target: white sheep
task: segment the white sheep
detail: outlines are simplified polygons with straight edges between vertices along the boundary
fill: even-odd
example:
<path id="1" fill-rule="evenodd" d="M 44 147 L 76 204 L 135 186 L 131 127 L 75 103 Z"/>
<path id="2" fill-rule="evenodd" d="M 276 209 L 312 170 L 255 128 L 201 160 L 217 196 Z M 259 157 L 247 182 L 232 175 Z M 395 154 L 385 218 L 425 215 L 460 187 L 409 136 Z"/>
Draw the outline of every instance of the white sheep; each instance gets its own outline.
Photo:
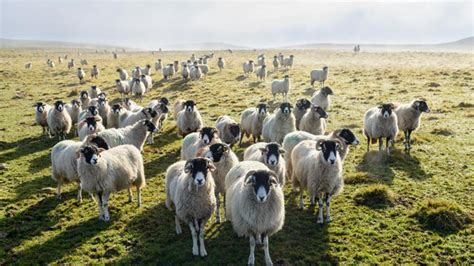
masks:
<path id="1" fill-rule="evenodd" d="M 64 110 L 65 103 L 61 100 L 55 101 L 54 107 L 49 110 L 47 117 L 47 122 L 51 133 L 56 136 L 60 139 L 66 139 L 66 134 L 69 133 L 72 126 L 72 120 L 67 111 Z"/>
<path id="2" fill-rule="evenodd" d="M 220 71 L 222 71 L 225 67 L 225 60 L 221 57 L 219 57 L 218 60 L 217 64 Z"/>
<path id="3" fill-rule="evenodd" d="M 111 108 L 111 110 L 107 118 L 107 127 L 105 128 L 119 128 L 120 116 L 121 116 L 122 106 L 119 104 L 114 104 Z"/>
<path id="4" fill-rule="evenodd" d="M 81 102 L 75 99 L 73 100 L 72 100 L 70 104 L 66 104 L 64 107 L 69 114 L 71 118 L 72 124 L 74 125 L 78 123 L 79 115 L 82 111 Z"/>
<path id="5" fill-rule="evenodd" d="M 296 130 L 295 122 L 295 118 L 292 112 L 293 108 L 290 103 L 282 103 L 278 109 L 272 114 L 266 117 L 263 123 L 262 131 L 262 135 L 265 142 L 273 142 L 282 143 L 285 135 Z"/>
<path id="6" fill-rule="evenodd" d="M 142 69 L 138 66 L 136 66 L 131 72 L 132 78 L 135 79 L 139 79 L 143 73 L 142 74 Z"/>
<path id="7" fill-rule="evenodd" d="M 84 140 L 90 135 L 101 132 L 101 131 L 105 130 L 105 128 L 101 121 L 99 121 L 94 117 L 87 117 L 83 123 L 81 123 L 82 126 L 78 127 L 78 135 L 80 140 L 82 141 Z"/>
<path id="8" fill-rule="evenodd" d="M 148 64 L 143 68 L 141 68 L 141 72 L 142 74 L 140 76 L 142 75 L 151 76 L 152 72 L 152 69 L 150 64 Z"/>
<path id="9" fill-rule="evenodd" d="M 85 59 L 81 59 L 80 61 L 81 65 L 88 65 L 88 61 Z"/>
<path id="10" fill-rule="evenodd" d="M 121 145 L 108 150 L 104 150 L 93 145 L 87 145 L 80 148 L 79 156 L 77 168 L 81 183 L 81 187 L 88 192 L 97 195 L 97 201 L 99 205 L 99 220 L 109 221 L 108 201 L 111 193 L 128 188 L 130 203 L 133 199 L 131 187 L 135 186 L 137 190 L 137 195 L 138 207 L 141 207 L 141 189 L 146 185 L 142 154 L 136 147 L 131 145 Z"/>
<path id="11" fill-rule="evenodd" d="M 173 64 L 169 64 L 165 66 L 164 66 L 162 71 L 163 73 L 164 79 L 167 80 L 172 79 L 176 72 Z"/>
<path id="12" fill-rule="evenodd" d="M 119 78 L 121 81 L 125 81 L 128 80 L 128 74 L 126 70 L 122 68 L 117 68 L 117 70 L 116 70 L 119 74 Z"/>
<path id="13" fill-rule="evenodd" d="M 275 70 L 279 68 L 280 64 L 280 63 L 277 56 L 275 55 L 273 59 L 273 63 L 272 61 Z"/>
<path id="14" fill-rule="evenodd" d="M 173 63 L 174 68 L 176 73 L 180 72 L 179 71 L 179 61 L 177 60 L 176 59 Z"/>
<path id="15" fill-rule="evenodd" d="M 82 190 L 80 183 L 79 176 L 77 172 L 77 153 L 81 146 L 85 144 L 93 144 L 104 149 L 108 149 L 107 143 L 101 138 L 91 134 L 84 142 L 68 140 L 61 141 L 54 145 L 51 152 L 51 164 L 52 168 L 51 173 L 52 179 L 58 183 L 56 195 L 59 200 L 61 197 L 63 183 L 78 182 L 78 190 L 77 199 L 80 203 L 82 200 Z"/>
<path id="16" fill-rule="evenodd" d="M 283 80 L 273 80 L 271 84 L 271 92 L 273 96 L 274 101 L 277 94 L 283 94 L 285 101 L 289 101 L 287 97 L 290 90 L 290 79 L 288 75 L 285 75 Z"/>
<path id="17" fill-rule="evenodd" d="M 284 157 L 285 151 L 280 144 L 276 143 L 272 143 L 258 142 L 248 147 L 245 151 L 243 157 L 245 161 L 258 161 L 263 163 L 271 170 L 275 173 L 278 179 L 279 184 L 283 187 L 286 181 L 286 170 L 285 161 Z"/>
<path id="18" fill-rule="evenodd" d="M 202 73 L 202 75 L 206 75 L 208 74 L 210 70 L 209 65 L 205 64 L 199 64 L 196 66 L 198 66 Z"/>
<path id="19" fill-rule="evenodd" d="M 67 67 L 68 67 L 69 70 L 75 67 L 75 64 L 74 59 L 71 59 L 68 63 Z"/>
<path id="20" fill-rule="evenodd" d="M 108 125 L 108 118 L 111 111 L 111 109 L 107 99 L 105 98 L 98 98 L 98 110 L 99 114 L 102 119 L 102 123 L 106 128 Z"/>
<path id="21" fill-rule="evenodd" d="M 116 90 L 120 93 L 122 100 L 124 96 L 124 95 L 128 95 L 131 91 L 131 81 L 125 80 L 116 79 Z"/>
<path id="22" fill-rule="evenodd" d="M 142 100 L 144 95 L 146 92 L 146 88 L 143 82 L 138 78 L 134 78 L 131 87 L 131 91 L 133 95 L 141 101 Z"/>
<path id="23" fill-rule="evenodd" d="M 395 112 L 397 116 L 397 121 L 398 129 L 404 133 L 404 142 L 405 150 L 411 149 L 411 133 L 418 128 L 420 124 L 421 114 L 424 112 L 429 113 L 430 111 L 426 101 L 420 100 L 411 101 L 413 102 L 398 105 L 395 109 Z"/>
<path id="24" fill-rule="evenodd" d="M 309 112 L 305 113 L 301 119 L 299 127 L 299 130 L 308 132 L 309 133 L 316 135 L 324 135 L 326 130 L 326 119 L 329 117 L 322 107 L 312 105 Z"/>
<path id="25" fill-rule="evenodd" d="M 79 80 L 79 81 L 81 85 L 84 81 L 85 73 L 83 69 L 82 68 L 78 68 L 77 71 L 77 76 Z"/>
<path id="26" fill-rule="evenodd" d="M 155 64 L 155 70 L 158 71 L 162 70 L 162 64 L 161 59 L 158 59 L 156 63 Z"/>
<path id="27" fill-rule="evenodd" d="M 254 144 L 255 143 L 260 140 L 260 137 L 262 133 L 263 122 L 267 115 L 267 105 L 264 103 L 259 103 L 256 108 L 248 108 L 243 111 L 241 115 L 241 129 L 242 131 L 239 145 L 241 146 L 244 135 L 248 138 L 252 136 Z"/>
<path id="28" fill-rule="evenodd" d="M 33 66 L 32 62 L 29 62 L 25 64 L 25 69 L 32 69 L 32 65 Z"/>
<path id="29" fill-rule="evenodd" d="M 192 234 L 193 244 L 192 253 L 196 256 L 207 256 L 207 252 L 204 244 L 205 226 L 207 222 L 216 208 L 215 187 L 214 181 L 211 173 L 215 168 L 209 159 L 201 158 L 195 158 L 188 161 L 180 161 L 170 166 L 166 172 L 166 205 L 170 210 L 172 202 L 175 208 L 175 228 L 177 234 L 182 234 L 182 229 L 179 221 L 182 221 L 188 225 Z M 197 240 L 199 234 L 199 247 Z"/>
<path id="30" fill-rule="evenodd" d="M 181 73 L 183 80 L 188 80 L 186 79 L 190 78 L 190 70 L 189 66 L 185 63 L 182 65 L 182 69 Z"/>
<path id="31" fill-rule="evenodd" d="M 150 120 L 144 119 L 138 121 L 134 124 L 126 127 L 115 129 L 117 128 L 111 128 L 101 131 L 96 135 L 103 138 L 110 147 L 115 147 L 120 145 L 129 144 L 134 146 L 142 152 L 145 141 L 149 134 L 157 131 L 156 127 Z"/>
<path id="32" fill-rule="evenodd" d="M 302 98 L 296 101 L 294 112 L 296 124 L 296 129 L 300 130 L 299 129 L 299 125 L 302 117 L 306 114 L 308 109 L 311 107 L 311 103 L 309 100 Z"/>
<path id="33" fill-rule="evenodd" d="M 364 118 L 364 134 L 367 138 L 367 151 L 369 151 L 371 142 L 375 143 L 379 140 L 379 151 L 383 150 L 383 138 L 386 138 L 386 150 L 389 155 L 390 151 L 390 143 L 393 145 L 394 140 L 398 133 L 398 127 L 397 125 L 398 121 L 396 113 L 392 111 L 395 108 L 393 104 L 383 104 L 377 107 L 373 107 L 366 112 Z"/>
<path id="34" fill-rule="evenodd" d="M 240 140 L 241 136 L 241 128 L 239 124 L 229 116 L 225 115 L 218 117 L 216 121 L 216 127 L 218 130 L 220 139 L 225 143 L 230 145 L 231 147 Z"/>
<path id="35" fill-rule="evenodd" d="M 190 69 L 190 76 L 191 80 L 195 81 L 200 79 L 203 75 L 201 68 L 199 68 L 197 64 L 194 64 Z"/>
<path id="36" fill-rule="evenodd" d="M 319 207 L 318 214 L 317 223 L 323 224 L 323 200 L 325 200 L 326 206 L 326 222 L 330 222 L 330 203 L 331 199 L 342 191 L 344 183 L 342 176 L 342 163 L 338 151 L 341 146 L 339 140 L 320 140 L 316 141 L 310 140 L 305 140 L 295 146 L 292 152 L 291 157 L 294 167 L 292 175 L 292 182 L 294 189 L 299 188 L 300 192 L 300 208 L 304 209 L 303 196 L 303 192 L 307 189 L 312 203 L 314 203 L 314 198 L 317 198 Z"/>
<path id="37" fill-rule="evenodd" d="M 285 217 L 284 196 L 281 186 L 279 185 L 274 172 L 270 171 L 264 164 L 253 166 L 259 162 L 250 162 L 254 164 L 243 164 L 246 162 L 241 162 L 231 169 L 226 178 L 226 184 L 228 179 L 236 180 L 226 189 L 226 216 L 232 223 L 233 228 L 237 235 L 249 237 L 250 247 L 250 254 L 248 260 L 248 265 L 255 265 L 255 247 L 256 243 L 263 243 L 266 265 L 273 265 L 270 257 L 269 248 L 269 242 L 268 237 L 282 229 Z M 264 169 L 261 169 L 263 165 Z"/>
<path id="38" fill-rule="evenodd" d="M 284 58 L 281 65 L 286 68 L 292 68 L 294 60 L 294 55 L 290 55 L 288 58 Z"/>
<path id="39" fill-rule="evenodd" d="M 134 112 L 140 111 L 140 110 L 144 108 L 142 107 L 136 103 L 131 99 L 127 97 L 123 101 L 123 106 L 126 110 Z"/>
<path id="40" fill-rule="evenodd" d="M 266 80 L 267 74 L 266 65 L 261 65 L 263 66 L 258 67 L 256 71 L 256 75 L 258 79 L 262 81 L 265 80 Z"/>
<path id="41" fill-rule="evenodd" d="M 177 124 L 178 134 L 183 137 L 190 133 L 194 132 L 198 130 L 203 127 L 203 122 L 199 111 L 196 106 L 197 105 L 194 101 L 190 100 L 186 101 L 182 100 L 178 100 L 174 106 L 174 111 L 173 115 Z"/>
<path id="42" fill-rule="evenodd" d="M 257 57 L 257 65 L 260 66 L 266 65 L 266 60 L 264 55 L 259 55 L 261 56 Z"/>
<path id="43" fill-rule="evenodd" d="M 133 112 L 127 111 L 126 113 L 124 109 L 124 111 L 121 115 L 119 123 L 120 128 L 128 126 L 133 125 L 138 121 L 142 120 L 143 119 L 147 119 L 151 120 L 159 115 L 154 109 L 148 107 L 140 110 L 140 111 Z"/>
<path id="44" fill-rule="evenodd" d="M 313 94 L 311 101 L 312 104 L 318 106 L 319 106 L 325 110 L 328 110 L 330 106 L 331 102 L 330 95 L 332 95 L 334 94 L 331 88 L 326 86 L 321 89 Z"/>
<path id="45" fill-rule="evenodd" d="M 89 95 L 91 99 L 98 98 L 99 94 L 102 92 L 100 88 L 95 85 L 92 85 L 90 89 L 89 90 Z"/>
<path id="46" fill-rule="evenodd" d="M 91 99 L 89 95 L 88 91 L 84 91 L 86 90 L 80 92 L 80 96 L 79 100 L 81 101 L 81 105 L 83 108 L 87 108 L 89 106 Z"/>
<path id="47" fill-rule="evenodd" d="M 243 70 L 245 75 L 248 75 L 254 72 L 254 64 L 253 60 L 249 60 L 249 61 L 244 63 L 243 66 Z"/>
<path id="48" fill-rule="evenodd" d="M 141 80 L 144 85 L 147 92 L 151 90 L 153 85 L 152 79 L 151 76 L 147 75 L 142 75 L 141 78 Z"/>
<path id="49" fill-rule="evenodd" d="M 198 132 L 194 132 L 189 134 L 184 137 L 181 147 L 181 160 L 188 160 L 196 157 L 199 150 L 204 147 L 216 143 L 220 143 L 221 141 L 219 137 L 219 133 L 217 129 L 212 127 L 202 127 Z"/>
<path id="50" fill-rule="evenodd" d="M 324 83 L 327 79 L 328 73 L 328 67 L 326 66 L 324 66 L 322 70 L 312 70 L 310 73 L 311 82 L 311 86 L 315 87 L 314 86 L 314 82 L 316 81 L 320 82 L 322 88 L 323 85 L 324 87 Z"/>
<path id="51" fill-rule="evenodd" d="M 41 126 L 43 131 L 43 135 L 50 135 L 50 130 L 49 130 L 47 118 L 49 111 L 52 107 L 52 106 L 42 102 L 38 102 L 32 107 L 35 107 L 35 121 L 37 125 Z"/>
<path id="52" fill-rule="evenodd" d="M 93 65 L 93 68 L 91 70 L 91 78 L 95 78 L 97 79 L 100 74 L 100 70 L 99 69 L 96 65 Z"/>

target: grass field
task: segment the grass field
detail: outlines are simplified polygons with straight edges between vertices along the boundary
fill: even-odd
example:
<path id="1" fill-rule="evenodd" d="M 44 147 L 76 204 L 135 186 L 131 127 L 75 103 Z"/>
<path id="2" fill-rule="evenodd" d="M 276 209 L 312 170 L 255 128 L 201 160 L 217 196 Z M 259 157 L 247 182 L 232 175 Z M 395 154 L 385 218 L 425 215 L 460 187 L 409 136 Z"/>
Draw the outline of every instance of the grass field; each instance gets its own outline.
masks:
<path id="1" fill-rule="evenodd" d="M 263 100 L 275 108 L 280 102 L 273 102 L 269 86 L 272 78 L 281 78 L 286 72 L 293 79 L 290 99 L 293 103 L 300 97 L 310 97 L 314 91 L 309 85 L 309 73 L 311 69 L 329 65 L 328 85 L 335 91 L 328 121 L 328 131 L 343 127 L 352 128 L 361 141 L 361 145 L 351 149 L 344 165 L 345 189 L 332 201 L 332 223 L 323 227 L 316 225 L 315 208 L 297 209 L 297 194 L 291 191 L 291 184 L 285 187 L 286 217 L 284 229 L 270 238 L 270 250 L 274 264 L 313 264 L 319 262 L 331 264 L 378 263 L 474 263 L 474 228 L 472 221 L 474 210 L 474 126 L 474 63 L 472 54 L 428 53 L 403 52 L 399 53 L 359 53 L 312 50 L 308 51 L 291 51 L 295 56 L 295 67 L 287 71 L 272 71 L 265 82 L 242 76 L 241 64 L 244 60 L 255 59 L 258 52 L 218 52 L 210 63 L 212 72 L 202 81 L 185 83 L 179 77 L 164 83 L 161 75 L 153 73 L 154 87 L 143 103 L 159 96 L 166 96 L 173 102 L 179 98 L 192 99 L 197 102 L 207 125 L 213 125 L 218 115 L 229 114 L 238 120 L 241 111 Z M 61 52 L 34 50 L 0 50 L 0 163 L 7 163 L 7 169 L 0 171 L 0 264 L 114 263 L 121 264 L 246 264 L 249 252 L 248 239 L 237 238 L 228 222 L 216 225 L 213 217 L 207 226 L 206 243 L 209 256 L 205 258 L 193 258 L 191 236 L 188 230 L 178 237 L 174 232 L 174 214 L 165 208 L 164 173 L 168 166 L 178 160 L 181 140 L 176 134 L 175 122 L 171 118 L 153 146 L 145 145 L 144 152 L 147 187 L 143 193 L 143 208 L 137 209 L 135 204 L 128 204 L 125 190 L 113 195 L 110 202 L 111 223 L 99 222 L 96 204 L 87 196 L 81 205 L 76 204 L 76 185 L 66 185 L 63 200 L 58 200 L 44 188 L 57 186 L 50 176 L 50 150 L 57 140 L 41 136 L 41 127 L 34 126 L 34 101 L 45 101 L 51 104 L 57 99 L 70 100 L 76 97 L 75 93 L 96 84 L 108 93 L 111 100 L 119 98 L 113 91 L 117 65 L 130 69 L 137 65 L 154 64 L 157 58 L 162 58 L 165 63 L 190 58 L 190 52 L 136 53 L 121 54 L 117 61 L 109 54 L 83 51 L 80 57 L 76 51 Z M 404 154 L 400 135 L 392 156 L 365 151 L 366 142 L 361 130 L 364 112 L 378 103 L 392 101 L 410 101 L 416 98 L 426 99 L 432 113 L 422 115 L 422 127 L 413 134 L 414 144 L 410 154 Z M 47 68 L 46 59 L 65 54 L 74 59 L 88 58 L 87 75 L 92 64 L 97 64 L 103 72 L 98 79 L 79 86 L 75 71 L 68 71 L 65 62 L 52 69 Z M 219 74 L 216 64 L 218 55 L 226 58 L 227 68 Z M 256 263 L 264 264 L 263 250 L 257 248 Z M 386 204 L 365 204 L 375 197 Z M 33 61 L 33 70 L 24 70 L 24 64 Z M 247 144 L 236 150 L 240 159 Z M 279 51 L 265 51 L 268 58 Z"/>

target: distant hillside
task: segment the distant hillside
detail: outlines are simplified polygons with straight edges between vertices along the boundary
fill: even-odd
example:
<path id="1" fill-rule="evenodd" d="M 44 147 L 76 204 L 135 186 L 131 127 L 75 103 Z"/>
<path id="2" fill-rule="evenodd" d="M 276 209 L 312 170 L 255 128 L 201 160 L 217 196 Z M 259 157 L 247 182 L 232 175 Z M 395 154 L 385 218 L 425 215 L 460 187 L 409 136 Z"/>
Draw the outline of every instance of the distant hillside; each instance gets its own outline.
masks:
<path id="1" fill-rule="evenodd" d="M 204 43 L 192 43 L 180 44 L 168 45 L 162 46 L 163 49 L 168 50 L 183 50 L 190 51 L 197 50 L 195 51 L 202 50 L 226 50 L 230 49 L 235 50 L 248 50 L 253 49 L 253 48 L 242 46 L 234 45 L 226 43 L 216 42 L 208 42 Z"/>
<path id="2" fill-rule="evenodd" d="M 467 47 L 472 49 L 474 46 L 474 36 L 466 38 L 457 41 L 446 43 L 438 44 L 438 46 L 445 46 L 462 47 Z"/>
<path id="3" fill-rule="evenodd" d="M 52 41 L 30 40 L 21 40 L 0 38 L 0 48 L 3 49 L 28 48 L 39 49 L 78 49 L 93 50 L 97 49 L 102 50 L 106 49 L 109 50 L 123 49 L 130 50 L 138 50 L 138 49 L 116 46 L 108 45 L 92 44 L 82 43 L 64 42 Z"/>

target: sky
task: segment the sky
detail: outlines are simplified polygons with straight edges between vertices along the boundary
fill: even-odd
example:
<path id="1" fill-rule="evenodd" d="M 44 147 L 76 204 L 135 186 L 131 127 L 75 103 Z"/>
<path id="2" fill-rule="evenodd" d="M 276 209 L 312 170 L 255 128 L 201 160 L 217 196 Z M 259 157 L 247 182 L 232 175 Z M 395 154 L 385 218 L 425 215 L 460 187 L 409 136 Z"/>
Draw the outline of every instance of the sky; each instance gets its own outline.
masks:
<path id="1" fill-rule="evenodd" d="M 227 0 L 216 2 L 195 1 L 191 0 L 184 1 L 104 0 L 95 1 L 85 0 L 40 1 L 36 0 L 0 0 L 0 37 L 14 39 L 47 40 L 116 45 L 146 49 L 155 49 L 179 44 L 213 42 L 221 42 L 257 48 L 283 46 L 310 43 L 354 43 L 417 44 L 449 42 L 474 35 L 474 1 L 353 1 L 271 1 Z"/>

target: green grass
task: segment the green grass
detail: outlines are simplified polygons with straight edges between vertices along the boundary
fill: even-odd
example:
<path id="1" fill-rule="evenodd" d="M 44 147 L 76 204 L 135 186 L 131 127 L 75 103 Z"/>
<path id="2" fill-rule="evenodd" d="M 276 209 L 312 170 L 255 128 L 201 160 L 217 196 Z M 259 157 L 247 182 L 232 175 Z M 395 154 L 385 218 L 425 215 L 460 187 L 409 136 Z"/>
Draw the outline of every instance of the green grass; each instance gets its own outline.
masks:
<path id="1" fill-rule="evenodd" d="M 365 205 L 374 208 L 382 208 L 386 207 L 393 206 L 395 202 L 395 196 L 393 192 L 385 185 L 381 184 L 375 184 L 377 185 L 372 185 L 360 188 L 355 193 L 354 200 L 356 204 L 361 205 Z"/>
<path id="2" fill-rule="evenodd" d="M 363 145 L 352 147 L 344 165 L 344 176 L 347 182 L 343 192 L 332 200 L 332 222 L 322 227 L 316 224 L 315 209 L 298 210 L 298 198 L 289 185 L 285 187 L 286 218 L 284 229 L 270 238 L 270 252 L 275 263 L 307 264 L 324 263 L 363 264 L 442 263 L 474 264 L 474 227 L 472 223 L 463 224 L 462 228 L 448 233 L 427 227 L 425 221 L 433 220 L 431 211 L 422 212 L 422 221 L 413 213 L 420 213 L 420 204 L 426 199 L 443 199 L 456 204 L 469 216 L 474 212 L 472 196 L 474 184 L 473 153 L 474 142 L 473 119 L 474 67 L 471 54 L 402 52 L 398 53 L 354 53 L 316 50 L 312 51 L 291 51 L 295 56 L 295 67 L 287 71 L 272 71 L 265 82 L 242 76 L 241 63 L 245 60 L 254 59 L 259 52 L 218 52 L 210 63 L 212 72 L 203 81 L 184 83 L 178 78 L 163 83 L 159 75 L 153 73 L 154 87 L 143 103 L 159 96 L 166 96 L 173 102 L 180 97 L 196 100 L 206 124 L 213 125 L 219 115 L 228 114 L 238 119 L 241 111 L 263 100 L 275 108 L 282 99 L 272 100 L 269 85 L 272 79 L 288 74 L 292 79 L 291 102 L 301 97 L 310 97 L 314 90 L 309 85 L 309 70 L 327 65 L 330 73 L 327 83 L 334 90 L 333 105 L 329 111 L 328 131 L 349 126 L 359 137 Z M 215 225 L 213 217 L 207 226 L 206 243 L 209 256 L 205 258 L 194 258 L 191 253 L 191 236 L 187 229 L 180 237 L 175 235 L 173 213 L 165 209 L 164 174 L 167 167 L 178 159 L 181 139 L 176 135 L 175 123 L 170 119 L 154 145 L 145 146 L 144 156 L 147 185 L 143 193 L 143 207 L 138 210 L 134 204 L 128 204 L 125 191 L 113 195 L 110 201 L 111 223 L 99 222 L 97 206 L 87 196 L 79 206 L 75 201 L 76 187 L 72 184 L 65 187 L 63 199 L 59 201 L 45 188 L 57 186 L 50 177 L 50 149 L 58 140 L 41 137 L 41 128 L 34 126 L 34 109 L 30 106 L 37 101 L 52 102 L 57 99 L 71 100 L 82 90 L 95 83 L 109 94 L 112 101 L 119 97 L 113 90 L 117 64 L 130 70 L 137 65 L 152 64 L 158 57 L 167 62 L 187 60 L 191 52 L 135 53 L 121 54 L 117 61 L 107 54 L 84 51 L 78 56 L 77 51 L 29 50 L 0 50 L 0 163 L 6 163 L 8 167 L 0 172 L 0 264 L 116 263 L 127 264 L 243 264 L 247 262 L 249 248 L 247 239 L 237 238 L 229 223 Z M 392 101 L 410 101 L 415 98 L 425 98 L 433 112 L 423 115 L 421 128 L 412 134 L 413 146 L 410 155 L 402 152 L 401 135 L 397 140 L 397 150 L 390 156 L 375 151 L 365 152 L 366 141 L 361 133 L 364 111 L 378 103 Z M 86 69 L 88 75 L 91 64 L 97 64 L 103 72 L 98 80 L 79 85 L 74 71 L 68 71 L 64 62 L 53 69 L 46 68 L 46 59 L 66 54 L 77 60 L 87 58 L 90 64 Z M 371 208 L 354 202 L 357 192 L 375 184 L 381 184 L 396 195 L 395 204 L 389 208 Z M 215 70 L 218 56 L 225 57 L 228 68 L 221 73 Z M 257 248 L 256 263 L 263 264 L 263 251 Z M 33 69 L 28 71 L 23 68 L 27 61 L 33 62 Z M 246 145 L 236 148 L 237 154 L 241 157 Z M 264 51 L 269 56 L 279 51 Z M 439 207 L 443 211 L 453 208 Z"/>

